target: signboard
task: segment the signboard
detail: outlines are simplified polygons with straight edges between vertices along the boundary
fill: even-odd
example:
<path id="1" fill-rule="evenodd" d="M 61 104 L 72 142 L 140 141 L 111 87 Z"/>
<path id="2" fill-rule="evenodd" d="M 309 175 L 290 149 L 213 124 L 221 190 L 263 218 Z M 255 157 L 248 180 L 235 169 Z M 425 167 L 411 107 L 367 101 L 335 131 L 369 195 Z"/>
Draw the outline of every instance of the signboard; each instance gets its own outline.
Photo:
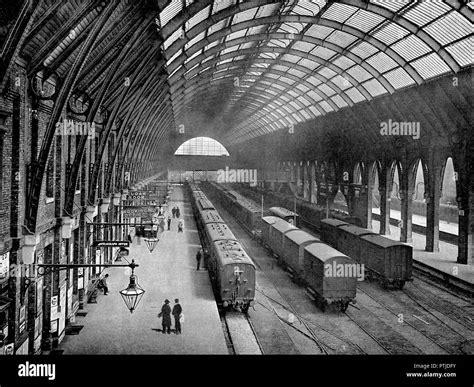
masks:
<path id="1" fill-rule="evenodd" d="M 123 206 L 122 209 L 122 215 L 129 218 L 132 217 L 142 217 L 151 216 L 155 211 L 154 207 L 150 206 Z"/>
<path id="2" fill-rule="evenodd" d="M 94 241 L 93 244 L 94 247 L 129 247 L 129 242 L 127 241 Z"/>
<path id="3" fill-rule="evenodd" d="M 43 304 L 43 277 L 41 277 L 37 280 L 36 285 L 36 313 L 37 315 L 41 313 L 42 312 Z"/>
<path id="4" fill-rule="evenodd" d="M 73 288 L 72 286 L 68 288 L 67 295 L 67 315 L 68 319 L 72 314 L 73 316 Z"/>
<path id="5" fill-rule="evenodd" d="M 59 302 L 60 302 L 59 309 L 59 314 L 58 333 L 61 335 L 65 328 L 66 312 L 66 295 L 67 297 L 66 290 L 66 283 L 64 283 L 61 287 L 60 291 L 60 295 Z"/>
<path id="6" fill-rule="evenodd" d="M 79 268 L 78 271 L 78 289 L 83 289 L 84 287 L 84 268 Z"/>
<path id="7" fill-rule="evenodd" d="M 56 319 L 51 321 L 50 330 L 51 333 L 55 333 L 58 332 L 58 319 Z"/>
<path id="8" fill-rule="evenodd" d="M 3 279 L 8 277 L 9 267 L 9 257 L 10 253 L 8 252 L 4 254 L 1 254 L 0 257 L 0 279 Z"/>
<path id="9" fill-rule="evenodd" d="M 51 297 L 51 312 L 50 317 L 51 321 L 57 319 L 58 309 L 58 296 L 55 296 Z"/>

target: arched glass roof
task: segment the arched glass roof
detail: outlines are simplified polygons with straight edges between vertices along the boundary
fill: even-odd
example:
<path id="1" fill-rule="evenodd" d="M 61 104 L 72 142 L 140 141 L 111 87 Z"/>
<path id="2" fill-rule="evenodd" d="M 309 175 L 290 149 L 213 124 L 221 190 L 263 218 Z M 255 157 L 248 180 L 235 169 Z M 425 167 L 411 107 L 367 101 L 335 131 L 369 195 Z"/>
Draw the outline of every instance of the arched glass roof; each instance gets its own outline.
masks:
<path id="1" fill-rule="evenodd" d="M 197 137 L 186 141 L 176 150 L 175 155 L 182 155 L 205 156 L 229 156 L 229 154 L 225 147 L 217 141 L 213 139 L 206 137 Z"/>
<path id="2" fill-rule="evenodd" d="M 226 122 L 228 129 L 222 139 L 225 144 L 232 144 L 293 125 L 409 87 L 419 85 L 439 76 L 457 72 L 472 65 L 472 4 L 454 0 L 438 1 L 381 0 L 301 1 L 246 1 L 230 0 L 196 1 L 170 1 L 159 16 L 164 52 L 171 90 L 172 105 L 176 124 L 186 124 L 191 112 L 205 105 L 214 107 L 220 121 Z"/>

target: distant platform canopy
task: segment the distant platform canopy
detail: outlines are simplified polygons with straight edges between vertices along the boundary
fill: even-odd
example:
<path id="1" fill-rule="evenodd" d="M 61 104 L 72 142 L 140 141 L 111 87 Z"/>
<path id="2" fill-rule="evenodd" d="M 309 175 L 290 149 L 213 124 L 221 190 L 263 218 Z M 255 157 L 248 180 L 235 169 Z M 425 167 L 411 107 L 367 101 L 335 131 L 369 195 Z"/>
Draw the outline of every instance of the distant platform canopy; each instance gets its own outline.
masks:
<path id="1" fill-rule="evenodd" d="M 182 155 L 205 156 L 229 156 L 227 149 L 221 144 L 217 141 L 211 138 L 207 137 L 197 137 L 186 141 L 176 150 L 175 155 Z"/>

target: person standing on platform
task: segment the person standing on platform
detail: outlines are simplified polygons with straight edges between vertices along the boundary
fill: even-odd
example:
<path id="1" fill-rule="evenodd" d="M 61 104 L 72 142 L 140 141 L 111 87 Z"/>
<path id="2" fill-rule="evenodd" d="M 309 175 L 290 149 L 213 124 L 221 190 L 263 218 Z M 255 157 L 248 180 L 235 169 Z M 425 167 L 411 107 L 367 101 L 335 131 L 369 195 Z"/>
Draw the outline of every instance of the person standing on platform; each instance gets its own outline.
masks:
<path id="1" fill-rule="evenodd" d="M 183 219 L 179 219 L 178 226 L 178 233 L 183 233 L 184 225 L 184 223 Z"/>
<path id="2" fill-rule="evenodd" d="M 169 216 L 168 214 L 167 221 L 167 230 L 170 230 L 171 220 L 170 214 Z"/>
<path id="3" fill-rule="evenodd" d="M 176 217 L 179 218 L 180 218 L 180 211 L 178 205 L 176 208 Z"/>
<path id="4" fill-rule="evenodd" d="M 165 228 L 165 223 L 164 218 L 161 218 L 159 224 L 160 232 L 164 232 Z"/>
<path id="5" fill-rule="evenodd" d="M 109 274 L 105 274 L 105 275 L 99 282 L 98 288 L 103 289 L 104 295 L 107 295 L 108 293 L 108 285 L 107 280 L 109 276 Z"/>
<path id="6" fill-rule="evenodd" d="M 170 334 L 171 332 L 171 309 L 169 305 L 170 301 L 166 299 L 163 306 L 162 307 L 161 311 L 158 315 L 158 318 L 162 318 L 162 332 L 163 334 L 167 333 Z"/>
<path id="7" fill-rule="evenodd" d="M 200 262 L 202 257 L 201 250 L 200 248 L 197 252 L 196 256 L 197 264 L 197 270 L 200 270 Z"/>
<path id="8" fill-rule="evenodd" d="M 182 310 L 182 308 L 180 304 L 179 303 L 179 299 L 175 299 L 175 304 L 172 311 L 172 315 L 174 316 L 175 324 L 175 334 L 181 334 L 181 325 L 180 321 Z"/>

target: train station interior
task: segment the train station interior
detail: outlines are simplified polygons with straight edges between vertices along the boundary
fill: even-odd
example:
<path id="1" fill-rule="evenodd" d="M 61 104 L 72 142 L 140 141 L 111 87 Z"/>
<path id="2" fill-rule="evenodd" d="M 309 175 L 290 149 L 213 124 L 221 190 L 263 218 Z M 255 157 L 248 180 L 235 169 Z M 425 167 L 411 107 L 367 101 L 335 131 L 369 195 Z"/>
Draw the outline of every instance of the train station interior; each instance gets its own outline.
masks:
<path id="1" fill-rule="evenodd" d="M 472 116 L 473 2 L 460 0 L 428 1 L 390 0 L 19 0 L 0 3 L 0 355 L 340 355 L 474 355 L 474 137 Z M 362 271 L 338 274 L 336 258 Z"/>

